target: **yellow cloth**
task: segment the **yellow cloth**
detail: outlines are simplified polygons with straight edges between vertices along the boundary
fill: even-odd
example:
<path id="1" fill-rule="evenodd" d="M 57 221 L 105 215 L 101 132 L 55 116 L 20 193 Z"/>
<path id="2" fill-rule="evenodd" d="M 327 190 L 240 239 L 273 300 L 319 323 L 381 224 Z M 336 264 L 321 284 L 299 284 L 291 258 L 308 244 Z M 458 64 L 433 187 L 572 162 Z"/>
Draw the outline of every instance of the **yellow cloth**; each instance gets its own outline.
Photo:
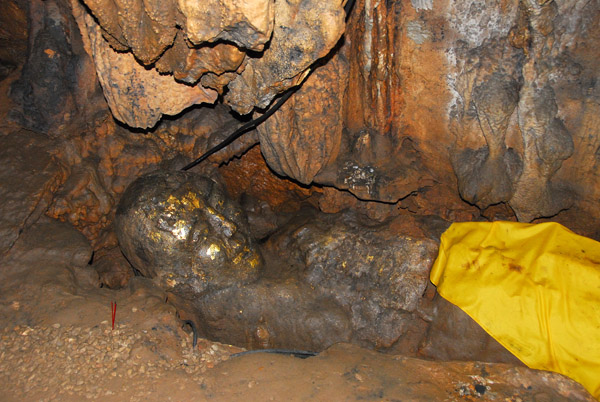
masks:
<path id="1" fill-rule="evenodd" d="M 439 254 L 429 277 L 443 297 L 463 310 L 477 322 L 493 337 L 529 367 L 561 373 L 579 382 L 596 398 L 600 400 L 600 243 L 575 234 L 558 223 L 529 224 L 509 222 L 496 222 L 490 223 L 469 222 L 453 224 L 442 236 Z"/>

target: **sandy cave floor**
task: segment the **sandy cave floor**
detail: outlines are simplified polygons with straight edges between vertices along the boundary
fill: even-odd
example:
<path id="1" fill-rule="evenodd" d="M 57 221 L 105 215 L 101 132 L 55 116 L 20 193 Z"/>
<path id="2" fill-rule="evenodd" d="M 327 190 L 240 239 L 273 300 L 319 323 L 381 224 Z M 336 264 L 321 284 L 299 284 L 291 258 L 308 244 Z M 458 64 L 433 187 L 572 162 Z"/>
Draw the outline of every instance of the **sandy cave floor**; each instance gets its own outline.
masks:
<path id="1" fill-rule="evenodd" d="M 317 356 L 306 359 L 263 353 L 232 357 L 240 348 L 200 339 L 196 348 L 192 347 L 192 334 L 177 317 L 174 307 L 167 303 L 165 294 L 148 279 L 134 276 L 127 287 L 119 290 L 99 288 L 94 280 L 95 272 L 85 262 L 73 240 L 59 250 L 57 244 L 40 246 L 45 236 L 23 236 L 0 264 L 0 401 L 73 401 L 90 400 L 113 401 L 188 401 L 192 400 L 253 401 L 257 400 L 336 401 L 352 400 L 383 401 L 482 400 L 517 401 L 593 400 L 580 386 L 561 376 L 508 365 L 470 362 L 439 363 L 399 356 L 385 355 L 347 344 L 338 344 Z M 111 328 L 111 302 L 117 302 L 115 328 Z"/>

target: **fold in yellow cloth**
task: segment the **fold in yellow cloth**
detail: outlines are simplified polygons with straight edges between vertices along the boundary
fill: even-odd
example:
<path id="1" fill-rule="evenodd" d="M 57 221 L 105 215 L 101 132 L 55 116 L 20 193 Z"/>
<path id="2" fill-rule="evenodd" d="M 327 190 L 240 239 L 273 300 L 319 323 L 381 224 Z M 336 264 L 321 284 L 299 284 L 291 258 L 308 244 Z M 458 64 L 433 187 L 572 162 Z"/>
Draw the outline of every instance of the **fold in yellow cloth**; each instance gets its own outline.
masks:
<path id="1" fill-rule="evenodd" d="M 600 243 L 588 238 L 577 235 L 558 223 L 527 224 L 510 222 L 468 222 L 452 224 L 442 236 L 439 254 L 429 275 L 441 296 L 462 309 L 500 343 L 531 368 L 561 373 L 579 382 L 596 398 L 600 400 Z"/>

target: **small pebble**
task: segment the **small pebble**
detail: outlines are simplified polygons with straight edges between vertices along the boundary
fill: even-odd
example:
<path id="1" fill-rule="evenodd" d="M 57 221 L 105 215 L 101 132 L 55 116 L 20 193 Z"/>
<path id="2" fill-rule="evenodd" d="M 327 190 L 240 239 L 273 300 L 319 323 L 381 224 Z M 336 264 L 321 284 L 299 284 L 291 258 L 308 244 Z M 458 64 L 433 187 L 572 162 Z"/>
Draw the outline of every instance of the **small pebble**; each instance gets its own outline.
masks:
<path id="1" fill-rule="evenodd" d="M 122 392 L 122 388 L 110 390 L 115 386 L 114 377 L 135 381 L 129 382 L 138 394 L 132 400 L 146 401 L 147 383 L 162 377 L 168 372 L 177 371 L 191 375 L 203 373 L 229 357 L 228 348 L 202 340 L 203 349 L 191 349 L 188 341 L 172 339 L 174 331 L 160 327 L 153 331 L 146 331 L 123 325 L 116 327 L 114 331 L 109 328 L 64 326 L 56 323 L 46 327 L 17 326 L 0 329 L 0 376 L 10 372 L 9 381 L 13 386 L 10 391 L 12 400 L 28 400 L 27 395 L 44 393 L 43 401 L 66 399 L 67 395 L 78 400 L 104 398 Z M 169 348 L 174 344 L 180 346 L 174 351 Z"/>

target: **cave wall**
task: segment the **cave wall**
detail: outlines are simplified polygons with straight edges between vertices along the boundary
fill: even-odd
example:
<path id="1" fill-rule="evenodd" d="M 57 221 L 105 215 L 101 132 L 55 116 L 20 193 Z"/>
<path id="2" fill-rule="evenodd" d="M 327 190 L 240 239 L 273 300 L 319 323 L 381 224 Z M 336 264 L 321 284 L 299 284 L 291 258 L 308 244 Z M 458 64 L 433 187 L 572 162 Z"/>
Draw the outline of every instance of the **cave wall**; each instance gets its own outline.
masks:
<path id="1" fill-rule="evenodd" d="M 116 245 L 111 228 L 115 206 L 127 185 L 139 175 L 158 167 L 179 168 L 220 141 L 244 121 L 236 115 L 258 116 L 279 95 L 292 86 L 303 85 L 268 121 L 195 169 L 222 176 L 235 195 L 250 193 L 277 208 L 306 201 L 329 213 L 348 208 L 360 209 L 378 221 L 397 214 L 435 214 L 449 220 L 496 218 L 530 221 L 550 217 L 585 235 L 599 238 L 596 202 L 600 195 L 597 177 L 599 111 L 598 57 L 600 6 L 597 1 L 506 0 L 484 5 L 477 1 L 422 0 L 384 1 L 358 0 L 346 21 L 343 2 L 255 0 L 251 2 L 211 1 L 200 7 L 191 2 L 122 2 L 49 0 L 39 3 L 13 1 L 3 2 L 0 63 L 2 99 L 0 110 L 2 142 L 16 151 L 29 143 L 39 143 L 39 160 L 52 159 L 53 172 L 28 208 L 23 218 L 9 224 L 13 238 L 40 213 L 73 223 L 100 249 Z M 7 152 L 2 166 L 11 166 L 14 153 Z M 37 171 L 26 164 L 13 172 Z"/>
<path id="2" fill-rule="evenodd" d="M 410 201 L 410 210 L 441 215 L 451 220 L 472 219 L 479 215 L 524 221 L 553 217 L 569 226 L 597 237 L 595 221 L 584 218 L 594 214 L 593 209 L 596 168 L 598 97 L 597 71 L 598 53 L 592 49 L 600 38 L 598 2 L 579 1 L 504 1 L 485 5 L 475 1 L 405 1 L 391 2 L 359 1 L 348 23 L 343 45 L 327 64 L 315 72 L 287 105 L 258 130 L 267 163 L 276 171 L 305 183 L 315 182 L 349 191 L 359 198 L 402 204 Z M 479 207 L 477 211 L 466 209 L 466 204 Z M 314 124 L 316 118 L 327 124 Z M 321 150 L 325 142 L 329 152 Z"/>
<path id="3" fill-rule="evenodd" d="M 477 206 L 481 211 L 525 221 L 553 217 L 590 234 L 595 233 L 594 223 L 576 218 L 592 215 L 597 168 L 592 154 L 596 153 L 598 92 L 597 71 L 598 53 L 592 50 L 600 37 L 598 2 L 578 1 L 504 1 L 485 5 L 475 1 L 405 1 L 391 2 L 359 1 L 346 30 L 344 44 L 328 63 L 310 77 L 297 94 L 276 116 L 258 129 L 264 156 L 273 170 L 306 183 L 315 182 L 350 191 L 360 199 L 402 203 L 404 197 L 417 195 L 418 210 L 436 213 L 453 220 L 469 218 L 467 210 L 461 213 L 463 203 Z M 327 123 L 315 124 L 315 118 Z M 325 142 L 329 152 L 321 150 Z"/>

